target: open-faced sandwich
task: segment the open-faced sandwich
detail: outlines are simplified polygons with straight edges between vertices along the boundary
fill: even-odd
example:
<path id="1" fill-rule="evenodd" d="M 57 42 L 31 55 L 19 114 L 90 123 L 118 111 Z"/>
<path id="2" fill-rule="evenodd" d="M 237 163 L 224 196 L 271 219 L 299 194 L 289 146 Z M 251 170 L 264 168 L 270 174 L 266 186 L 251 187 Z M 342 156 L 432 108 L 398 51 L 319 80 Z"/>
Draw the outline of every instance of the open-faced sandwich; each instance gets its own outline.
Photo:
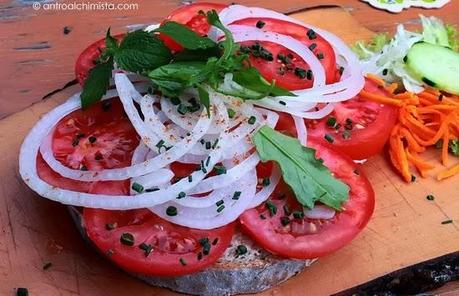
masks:
<path id="1" fill-rule="evenodd" d="M 424 168 L 413 151 L 421 150 L 403 125 L 402 109 L 414 103 L 415 94 L 397 93 L 394 84 L 389 85 L 375 76 L 364 77 L 362 69 L 403 82 L 413 82 L 395 66 L 404 63 L 422 74 L 430 60 L 421 58 L 419 51 L 439 51 L 424 43 L 393 41 L 376 50 L 360 47 L 367 59 L 362 63 L 348 46 L 335 35 L 282 14 L 262 8 L 202 3 L 183 6 L 172 13 L 160 24 L 113 37 L 108 29 L 106 37 L 86 48 L 76 62 L 76 74 L 83 90 L 43 116 L 26 137 L 20 151 L 20 173 L 26 184 L 41 196 L 68 205 L 83 236 L 106 258 L 125 271 L 151 284 L 190 294 L 221 295 L 259 292 L 285 281 L 319 258 L 337 250 L 353 239 L 366 225 L 374 209 L 374 193 L 368 180 L 353 160 L 363 160 L 381 151 L 390 136 L 393 164 L 407 180 L 413 177 L 404 169 L 409 160 Z M 419 138 L 429 144 L 432 131 L 418 126 Z M 433 69 L 432 77 L 416 80 L 427 87 L 436 81 Z M 394 47 L 404 54 L 395 62 L 396 54 L 389 52 Z M 456 98 L 445 95 L 445 102 L 455 102 Z M 443 46 L 447 58 L 455 55 Z"/>

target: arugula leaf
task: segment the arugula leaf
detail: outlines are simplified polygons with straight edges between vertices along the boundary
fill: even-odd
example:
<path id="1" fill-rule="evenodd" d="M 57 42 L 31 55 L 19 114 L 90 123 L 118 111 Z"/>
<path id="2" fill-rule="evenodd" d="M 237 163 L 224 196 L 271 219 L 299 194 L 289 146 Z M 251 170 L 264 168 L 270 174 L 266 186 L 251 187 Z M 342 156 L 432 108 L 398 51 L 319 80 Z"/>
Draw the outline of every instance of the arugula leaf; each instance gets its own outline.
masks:
<path id="1" fill-rule="evenodd" d="M 177 97 L 185 89 L 189 87 L 195 87 L 204 81 L 206 77 L 201 73 L 205 66 L 205 62 L 193 61 L 185 61 L 183 62 L 178 62 L 165 65 L 158 68 L 148 73 L 148 75 L 151 79 L 153 83 L 155 83 L 163 94 L 170 97 Z"/>
<path id="2" fill-rule="evenodd" d="M 164 44 L 162 41 L 152 34 L 141 30 L 137 30 L 126 35 L 119 47 L 114 56 L 115 61 L 119 67 L 125 70 L 138 73 L 142 73 L 156 68 L 169 63 L 172 59 L 172 55 L 169 49 Z"/>
<path id="3" fill-rule="evenodd" d="M 81 93 L 80 97 L 82 108 L 84 109 L 100 100 L 101 98 L 106 92 L 109 86 L 109 81 L 112 76 L 113 64 L 113 58 L 109 57 L 105 63 L 100 63 L 96 65 L 89 72 L 89 74 L 84 84 L 82 93 Z"/>
<path id="4" fill-rule="evenodd" d="M 173 21 L 168 21 L 153 31 L 163 33 L 172 39 L 183 47 L 190 50 L 202 49 L 217 48 L 217 44 L 213 41 L 207 37 L 203 37 L 199 35 L 187 27 L 183 25 Z"/>
<path id="5" fill-rule="evenodd" d="M 260 156 L 263 162 L 270 161 L 276 161 L 280 166 L 283 176 L 284 181 L 291 187 L 295 194 L 298 201 L 303 205 L 309 208 L 313 208 L 316 201 L 318 201 L 337 210 L 341 210 L 342 204 L 348 199 L 349 191 L 349 187 L 344 183 L 333 177 L 328 169 L 319 160 L 315 158 L 315 150 L 307 147 L 303 147 L 297 139 L 284 135 L 265 125 L 256 132 L 253 137 L 253 141 Z"/>

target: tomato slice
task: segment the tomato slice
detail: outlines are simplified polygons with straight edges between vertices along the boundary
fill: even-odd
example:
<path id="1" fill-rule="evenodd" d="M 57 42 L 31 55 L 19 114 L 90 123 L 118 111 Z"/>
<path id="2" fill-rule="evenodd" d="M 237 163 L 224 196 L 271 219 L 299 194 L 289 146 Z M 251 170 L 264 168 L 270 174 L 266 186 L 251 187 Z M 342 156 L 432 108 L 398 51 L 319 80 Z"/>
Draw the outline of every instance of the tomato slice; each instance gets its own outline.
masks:
<path id="1" fill-rule="evenodd" d="M 57 123 L 53 136 L 52 148 L 56 159 L 66 166 L 74 169 L 89 170 L 98 170 L 130 166 L 133 151 L 139 145 L 139 137 L 124 112 L 121 102 L 117 99 L 111 99 L 95 104 L 86 110 L 77 110 L 66 116 Z M 37 168 L 39 176 L 51 185 L 66 189 L 83 192 L 111 194 L 129 194 L 129 181 L 111 181 L 85 182 L 67 179 L 54 172 L 39 155 L 37 159 Z"/>
<path id="2" fill-rule="evenodd" d="M 241 215 L 240 220 L 242 226 L 258 244 L 272 253 L 291 258 L 305 259 L 321 257 L 339 249 L 345 245 L 351 240 L 362 230 L 369 220 L 374 210 L 374 192 L 367 178 L 360 173 L 352 160 L 329 147 L 311 139 L 307 144 L 316 149 L 316 157 L 320 157 L 335 176 L 347 184 L 350 188 L 349 200 L 343 205 L 344 211 L 336 213 L 334 217 L 329 220 L 309 219 L 296 216 L 294 211 L 302 211 L 302 207 L 295 199 L 293 194 L 285 185 L 281 184 L 270 198 L 270 202 L 275 205 L 277 210 L 273 216 L 264 203 L 258 207 L 247 211 Z M 286 204 L 288 208 L 286 213 L 284 208 Z"/>
<path id="3" fill-rule="evenodd" d="M 105 48 L 105 38 L 93 43 L 83 50 L 77 59 L 75 66 L 75 72 L 76 78 L 80 85 L 83 85 L 88 75 L 90 69 L 92 69 L 95 65 L 96 60 L 98 59 L 101 53 Z M 124 37 L 124 34 L 112 36 L 119 41 Z"/>
<path id="4" fill-rule="evenodd" d="M 200 2 L 182 6 L 175 10 L 166 18 L 165 22 L 170 21 L 174 21 L 185 25 L 195 32 L 202 36 L 206 36 L 208 33 L 211 27 L 207 20 L 206 16 L 199 12 L 206 12 L 211 10 L 215 10 L 218 12 L 227 7 L 227 5 L 215 3 Z M 171 38 L 164 34 L 159 34 L 159 37 L 171 51 L 176 52 L 182 50 L 182 47 Z"/>
<path id="5" fill-rule="evenodd" d="M 83 212 L 85 227 L 89 238 L 109 259 L 128 272 L 139 273 L 143 275 L 162 276 L 177 276 L 192 273 L 203 269 L 218 260 L 230 244 L 234 230 L 234 223 L 217 229 L 209 230 L 199 230 L 175 225 L 160 218 L 147 209 L 124 211 L 110 211 L 85 208 Z M 131 235 L 134 240 L 131 245 L 121 242 L 121 237 L 127 233 Z M 147 251 L 151 248 L 151 252 Z"/>
<path id="6" fill-rule="evenodd" d="M 333 113 L 326 117 L 318 121 L 308 121 L 307 123 L 309 136 L 318 139 L 323 142 L 333 142 L 332 144 L 338 150 L 348 155 L 353 159 L 365 159 L 381 152 L 390 135 L 392 128 L 396 123 L 398 114 L 398 108 L 391 106 L 365 100 L 358 96 L 354 98 L 336 105 Z M 372 81 L 366 80 L 364 89 L 369 92 L 382 95 L 389 95 L 386 91 L 380 88 Z"/>
<path id="7" fill-rule="evenodd" d="M 311 67 L 295 53 L 281 45 L 270 42 L 258 42 L 248 41 L 240 44 L 252 49 L 249 54 L 250 63 L 259 70 L 263 77 L 269 81 L 276 80 L 277 85 L 285 88 L 291 90 L 303 89 L 312 87 L 314 78 L 306 74 Z M 310 48 L 315 55 L 321 58 L 320 60 L 325 70 L 326 76 L 326 83 L 333 83 L 339 78 L 334 51 L 332 47 L 326 40 L 316 33 L 311 33 L 308 28 L 286 21 L 267 18 L 249 18 L 234 22 L 233 24 L 243 25 L 257 27 L 257 23 L 262 30 L 271 31 L 290 36 L 301 42 Z M 272 61 L 269 55 L 263 54 L 264 51 L 272 54 Z M 262 28 L 259 24 L 263 24 Z"/>

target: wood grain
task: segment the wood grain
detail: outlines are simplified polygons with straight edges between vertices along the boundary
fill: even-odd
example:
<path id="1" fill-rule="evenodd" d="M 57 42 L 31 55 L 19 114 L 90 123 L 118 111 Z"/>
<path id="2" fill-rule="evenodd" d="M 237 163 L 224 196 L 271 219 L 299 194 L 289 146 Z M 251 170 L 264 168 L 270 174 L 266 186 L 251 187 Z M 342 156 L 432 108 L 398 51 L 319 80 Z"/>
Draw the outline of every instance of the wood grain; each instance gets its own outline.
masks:
<path id="1" fill-rule="evenodd" d="M 40 116 L 78 90 L 76 85 L 45 100 L 0 121 L 0 158 L 2 165 L 0 169 L 1 186 L 0 191 L 0 295 L 11 295 L 16 287 L 27 287 L 33 295 L 174 295 L 169 291 L 150 287 L 116 269 L 84 245 L 63 206 L 38 197 L 25 186 L 18 175 L 17 162 L 19 147 L 24 137 Z M 456 177 L 437 184 L 432 178 L 418 180 L 415 184 L 405 184 L 391 169 L 385 157 L 381 155 L 370 160 L 363 166 L 377 194 L 377 201 L 375 213 L 367 228 L 349 245 L 337 252 L 320 260 L 309 269 L 282 285 L 261 295 L 303 295 L 306 290 L 309 295 L 327 295 L 356 285 L 403 267 L 459 250 L 459 190 Z M 333 31 L 348 42 L 371 36 L 372 32 L 363 28 L 347 13 L 340 9 L 309 10 L 295 16 L 311 23 Z M 435 201 L 428 201 L 424 198 L 428 194 L 435 194 Z M 455 222 L 446 226 L 440 223 L 450 218 Z M 41 269 L 46 262 L 52 262 L 52 266 L 46 270 Z M 434 150 L 427 154 L 434 161 L 437 156 Z"/>
<path id="2" fill-rule="evenodd" d="M 74 78 L 74 63 L 79 53 L 89 44 L 103 37 L 108 25 L 112 28 L 113 33 L 125 32 L 128 25 L 131 30 L 137 25 L 143 25 L 158 22 L 182 2 L 178 0 L 140 0 L 132 1 L 118 0 L 108 1 L 114 3 L 131 2 L 138 3 L 139 10 L 96 10 L 74 11 L 32 10 L 31 1 L 9 0 L 0 0 L 0 55 L 3 59 L 0 71 L 0 119 L 23 109 L 38 101 L 48 93 L 63 86 Z M 331 1 L 327 0 L 285 0 L 281 1 L 243 0 L 235 2 L 246 5 L 261 6 L 287 13 L 301 10 L 309 7 L 333 5 L 340 5 L 348 11 L 364 26 L 375 32 L 393 31 L 397 23 L 417 23 L 417 14 L 438 15 L 448 22 L 458 24 L 459 1 L 453 1 L 441 10 L 425 10 L 414 8 L 396 15 L 375 9 L 363 2 L 356 0 Z M 64 35 L 64 27 L 70 28 L 70 33 Z M 232 3 L 228 0 L 216 0 L 213 2 Z"/>

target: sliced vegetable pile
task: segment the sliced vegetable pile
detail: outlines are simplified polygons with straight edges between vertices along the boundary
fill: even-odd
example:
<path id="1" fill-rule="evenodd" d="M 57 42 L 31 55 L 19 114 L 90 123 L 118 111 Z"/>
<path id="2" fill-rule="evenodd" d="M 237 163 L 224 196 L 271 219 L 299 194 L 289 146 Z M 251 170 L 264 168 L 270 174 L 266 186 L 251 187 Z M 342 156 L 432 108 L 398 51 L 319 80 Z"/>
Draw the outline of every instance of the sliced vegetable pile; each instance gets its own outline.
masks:
<path id="1" fill-rule="evenodd" d="M 168 16 L 162 24 L 113 37 L 108 29 L 105 39 L 90 45 L 78 58 L 75 71 L 83 90 L 41 118 L 26 138 L 20 152 L 20 173 L 27 184 L 41 196 L 69 205 L 82 206 L 87 234 L 97 247 L 123 269 L 147 275 L 174 276 L 196 272 L 215 262 L 227 248 L 238 223 L 259 244 L 271 252 L 282 256 L 303 259 L 322 256 L 345 245 L 367 224 L 374 207 L 374 194 L 370 184 L 349 157 L 363 159 L 379 152 L 389 136 L 388 130 L 396 121 L 396 108 L 365 100 L 360 91 L 386 95 L 386 91 L 378 88 L 376 83 L 363 77 L 358 59 L 340 39 L 328 32 L 267 9 L 236 5 L 226 6 L 206 3 L 184 6 Z"/>

